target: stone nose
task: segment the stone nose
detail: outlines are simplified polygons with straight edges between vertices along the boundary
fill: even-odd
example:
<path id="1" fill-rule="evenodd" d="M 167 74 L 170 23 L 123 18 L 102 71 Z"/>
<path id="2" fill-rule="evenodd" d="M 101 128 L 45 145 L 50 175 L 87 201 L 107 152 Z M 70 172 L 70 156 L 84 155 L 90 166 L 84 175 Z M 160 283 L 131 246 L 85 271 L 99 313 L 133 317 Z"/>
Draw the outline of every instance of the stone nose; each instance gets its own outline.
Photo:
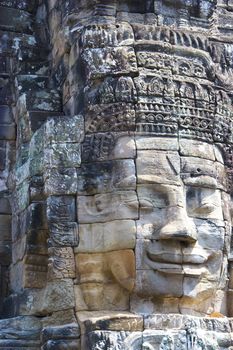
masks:
<path id="1" fill-rule="evenodd" d="M 197 239 L 197 234 L 196 227 L 192 219 L 188 217 L 188 216 L 185 209 L 183 208 L 173 208 L 175 207 L 169 209 L 167 213 L 167 219 L 165 225 L 160 229 L 159 234 L 159 239 L 164 240 L 172 240 L 190 242 L 195 242 Z"/>

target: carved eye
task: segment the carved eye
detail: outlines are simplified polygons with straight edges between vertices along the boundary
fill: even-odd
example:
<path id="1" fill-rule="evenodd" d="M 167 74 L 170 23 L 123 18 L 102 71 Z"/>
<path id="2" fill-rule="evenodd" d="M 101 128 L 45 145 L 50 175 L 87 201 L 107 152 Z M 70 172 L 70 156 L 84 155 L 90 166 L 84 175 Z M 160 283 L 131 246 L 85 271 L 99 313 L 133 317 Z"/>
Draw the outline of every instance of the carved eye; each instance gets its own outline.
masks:
<path id="1" fill-rule="evenodd" d="M 154 207 L 152 201 L 151 201 L 147 199 L 141 199 L 140 202 L 140 207 L 142 210 L 151 211 L 152 211 Z"/>
<path id="2" fill-rule="evenodd" d="M 219 203 L 218 204 L 218 199 L 216 195 L 216 191 L 215 189 L 205 188 L 194 187 L 190 187 L 189 189 L 188 187 L 186 194 L 187 210 L 190 215 L 198 216 L 199 215 L 207 215 L 213 212 L 217 207 Z"/>
<path id="3" fill-rule="evenodd" d="M 162 192 L 153 192 L 142 198 L 139 198 L 140 208 L 142 210 L 149 211 L 153 211 L 153 210 L 165 208 L 169 206 L 169 202 L 167 194 Z"/>

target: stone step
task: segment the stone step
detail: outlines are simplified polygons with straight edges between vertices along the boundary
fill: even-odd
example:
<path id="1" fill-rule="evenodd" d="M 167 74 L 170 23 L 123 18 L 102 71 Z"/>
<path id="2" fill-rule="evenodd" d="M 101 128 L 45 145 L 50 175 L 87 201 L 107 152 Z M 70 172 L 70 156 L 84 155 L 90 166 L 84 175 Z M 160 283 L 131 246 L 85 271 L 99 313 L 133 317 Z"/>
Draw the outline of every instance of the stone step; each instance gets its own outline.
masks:
<path id="1" fill-rule="evenodd" d="M 33 20 L 32 15 L 25 11 L 20 9 L 16 9 L 8 7 L 3 6 L 2 7 L 0 3 L 0 29 L 15 32 L 32 34 L 32 30 Z"/>

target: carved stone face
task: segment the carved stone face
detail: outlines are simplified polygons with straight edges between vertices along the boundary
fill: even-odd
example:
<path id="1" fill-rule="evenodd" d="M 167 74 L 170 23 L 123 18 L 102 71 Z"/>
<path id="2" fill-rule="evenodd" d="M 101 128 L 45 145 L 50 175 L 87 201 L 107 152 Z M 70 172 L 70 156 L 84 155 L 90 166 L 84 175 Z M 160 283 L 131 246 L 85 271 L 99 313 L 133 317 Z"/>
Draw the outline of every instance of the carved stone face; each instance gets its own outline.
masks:
<path id="1" fill-rule="evenodd" d="M 76 252 L 77 265 L 84 301 L 91 310 L 130 310 L 141 313 L 170 312 L 201 315 L 216 312 L 226 313 L 225 307 L 227 280 L 227 251 L 229 247 L 230 229 L 229 203 L 231 198 L 227 193 L 227 178 L 221 152 L 217 147 L 205 142 L 184 139 L 136 136 L 123 141 L 119 139 L 112 154 L 113 159 L 107 161 L 112 164 L 107 173 L 96 172 L 94 175 L 87 167 L 82 175 L 86 182 L 81 184 L 80 193 L 85 192 L 85 196 L 78 196 L 78 216 L 80 224 L 80 242 Z M 136 158 L 135 163 L 130 159 L 118 160 L 126 157 L 132 158 Z M 93 175 L 90 181 L 87 176 L 88 171 Z M 98 169 L 96 164 L 90 166 Z M 102 167 L 107 165 L 102 161 Z M 101 167 L 101 162 L 97 165 Z"/>
<path id="2" fill-rule="evenodd" d="M 229 213 L 226 202 L 230 199 L 226 193 L 226 176 L 222 159 L 217 148 L 204 142 L 181 139 L 177 144 L 166 138 L 153 143 L 153 149 L 138 149 L 136 162 L 137 174 L 137 190 L 139 202 L 139 219 L 137 223 L 136 260 L 136 280 L 135 291 L 141 298 L 141 308 L 139 301 L 132 303 L 137 311 L 157 311 L 203 314 L 224 310 L 224 290 L 227 280 L 226 265 L 226 238 L 229 234 L 225 220 L 229 220 Z M 139 138 L 136 144 L 141 146 L 150 144 L 148 139 Z"/>

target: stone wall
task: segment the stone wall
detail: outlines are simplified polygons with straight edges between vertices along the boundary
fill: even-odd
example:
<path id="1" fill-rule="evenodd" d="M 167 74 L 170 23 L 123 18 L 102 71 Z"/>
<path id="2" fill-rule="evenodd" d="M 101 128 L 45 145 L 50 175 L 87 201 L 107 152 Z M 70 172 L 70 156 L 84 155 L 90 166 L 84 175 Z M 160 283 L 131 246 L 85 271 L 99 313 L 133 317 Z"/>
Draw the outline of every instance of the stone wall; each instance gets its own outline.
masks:
<path id="1" fill-rule="evenodd" d="M 229 349 L 233 346 L 232 327 L 232 205 L 232 153 L 233 131 L 232 119 L 233 35 L 233 2 L 229 0 L 165 0 L 79 0 L 28 1 L 0 1 L 0 171 L 0 315 L 0 349 L 78 349 L 83 350 L 114 349 L 175 349 Z"/>

